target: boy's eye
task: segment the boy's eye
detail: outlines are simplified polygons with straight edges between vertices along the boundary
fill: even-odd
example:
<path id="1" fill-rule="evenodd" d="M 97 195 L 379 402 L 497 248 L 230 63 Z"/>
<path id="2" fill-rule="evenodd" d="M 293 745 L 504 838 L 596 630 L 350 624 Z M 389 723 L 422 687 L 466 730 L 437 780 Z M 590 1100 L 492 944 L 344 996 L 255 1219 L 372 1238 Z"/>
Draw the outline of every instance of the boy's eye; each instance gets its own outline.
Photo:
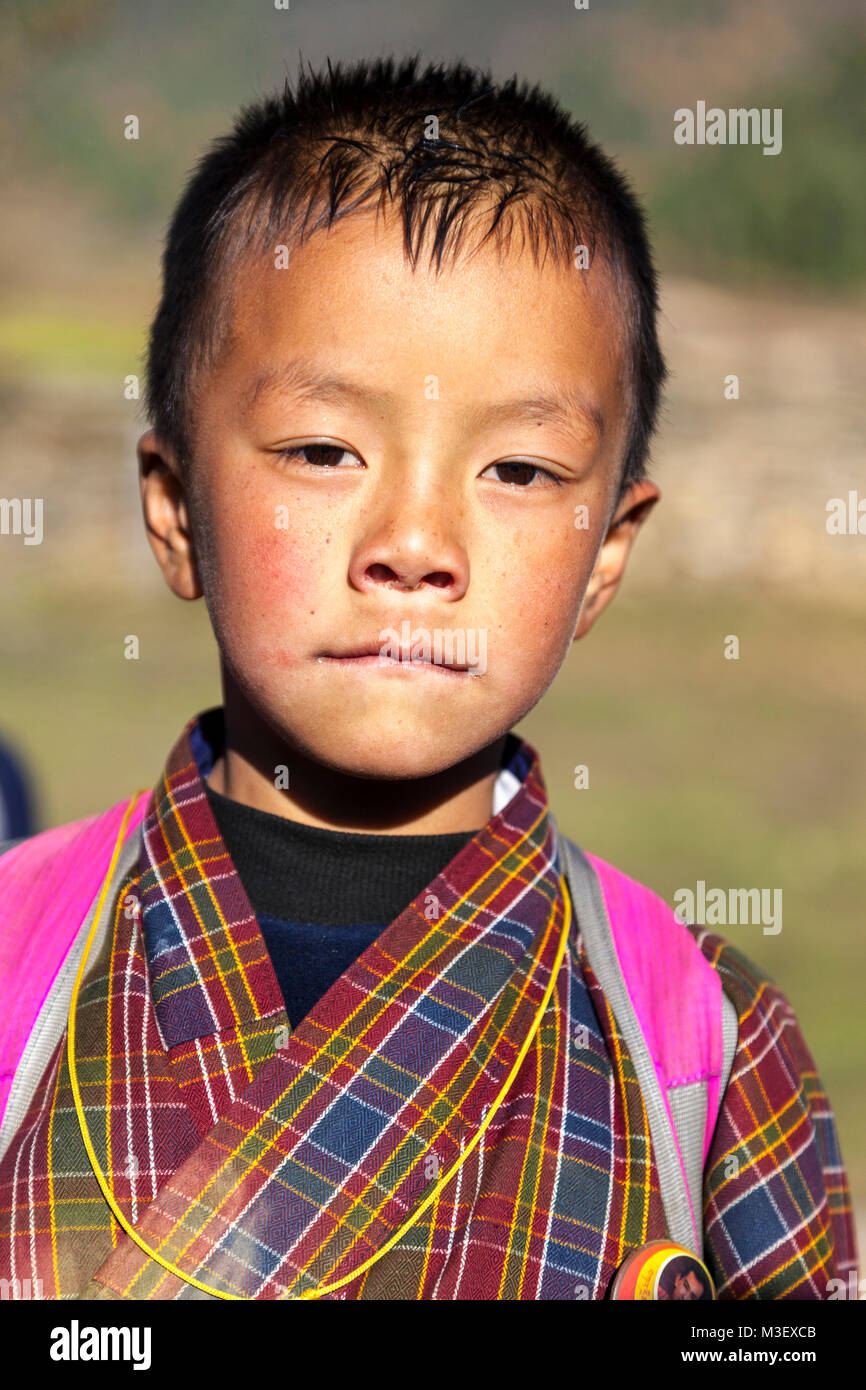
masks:
<path id="1" fill-rule="evenodd" d="M 533 481 L 532 475 L 537 475 L 541 478 L 548 479 L 557 486 L 561 486 L 561 480 L 552 472 L 530 461 L 522 460 L 515 460 L 496 463 L 488 467 L 499 470 L 504 476 L 499 479 L 504 482 L 525 488 L 531 485 Z"/>
<path id="2" fill-rule="evenodd" d="M 359 462 L 358 456 L 344 446 L 326 442 L 313 442 L 306 444 L 293 445 L 279 451 L 278 456 L 281 460 L 292 461 L 297 460 L 309 466 L 335 470 L 344 457 Z M 561 486 L 561 481 L 554 473 L 528 460 L 513 460 L 493 464 L 488 467 L 500 472 L 499 481 L 525 489 L 531 486 L 535 481 L 545 479 L 557 486 Z"/>
<path id="3" fill-rule="evenodd" d="M 278 458 L 285 460 L 291 460 L 298 459 L 302 462 L 312 466 L 335 467 L 343 456 L 357 460 L 357 456 L 343 446 L 329 443 L 311 443 L 291 446 L 279 451 Z"/>

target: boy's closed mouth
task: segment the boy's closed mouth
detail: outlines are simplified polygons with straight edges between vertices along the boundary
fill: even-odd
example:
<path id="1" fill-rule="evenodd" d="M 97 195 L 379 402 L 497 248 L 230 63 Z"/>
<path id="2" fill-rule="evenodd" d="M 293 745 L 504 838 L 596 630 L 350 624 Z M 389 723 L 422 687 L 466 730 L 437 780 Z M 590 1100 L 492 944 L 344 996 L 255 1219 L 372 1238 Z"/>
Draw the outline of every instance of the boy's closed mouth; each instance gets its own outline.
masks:
<path id="1" fill-rule="evenodd" d="M 419 656 L 412 656 L 411 649 L 403 647 L 399 648 L 399 655 L 383 654 L 380 644 L 370 644 L 339 653 L 323 653 L 317 656 L 316 660 L 349 669 L 370 669 L 386 671 L 409 671 L 436 674 L 447 677 L 464 678 L 473 674 L 473 668 L 464 664 L 439 662 Z"/>

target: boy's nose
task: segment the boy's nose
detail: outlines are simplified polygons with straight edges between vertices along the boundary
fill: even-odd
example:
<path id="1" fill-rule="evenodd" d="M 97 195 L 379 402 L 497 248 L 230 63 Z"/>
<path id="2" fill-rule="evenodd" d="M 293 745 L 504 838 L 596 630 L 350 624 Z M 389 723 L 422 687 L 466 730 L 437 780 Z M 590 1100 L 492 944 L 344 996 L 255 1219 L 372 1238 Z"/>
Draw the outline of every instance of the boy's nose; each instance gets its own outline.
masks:
<path id="1" fill-rule="evenodd" d="M 350 575 L 353 585 L 361 591 L 383 588 L 411 591 L 430 588 L 444 599 L 455 600 L 463 596 L 468 586 L 469 571 L 468 560 L 464 555 L 445 556 L 442 551 L 419 554 L 400 553 L 386 546 L 364 547 L 364 554 L 353 557 Z"/>
<path id="2" fill-rule="evenodd" d="M 382 585 L 408 591 L 414 591 L 425 586 L 448 592 L 449 597 L 454 597 L 452 592 L 455 587 L 454 575 L 444 570 L 432 570 L 426 573 L 421 573 L 421 566 L 402 566 L 399 571 L 388 565 L 376 563 L 369 566 L 366 572 L 369 580 L 369 586 Z"/>
<path id="3" fill-rule="evenodd" d="M 397 588 L 409 591 L 424 588 L 435 589 L 443 599 L 454 600 L 462 597 L 468 588 L 470 569 L 468 552 L 461 542 L 436 527 L 415 526 L 382 529 L 359 542 L 350 560 L 350 582 L 360 591 L 380 587 Z"/>
<path id="4" fill-rule="evenodd" d="M 465 593 L 469 582 L 470 564 L 463 528 L 463 507 L 445 485 L 444 480 L 421 468 L 411 477 L 380 491 L 365 519 L 366 525 L 357 540 L 350 563 L 350 580 L 360 590 L 378 587 L 398 588 L 408 591 L 424 588 L 436 589 L 442 598 L 457 599 Z"/>

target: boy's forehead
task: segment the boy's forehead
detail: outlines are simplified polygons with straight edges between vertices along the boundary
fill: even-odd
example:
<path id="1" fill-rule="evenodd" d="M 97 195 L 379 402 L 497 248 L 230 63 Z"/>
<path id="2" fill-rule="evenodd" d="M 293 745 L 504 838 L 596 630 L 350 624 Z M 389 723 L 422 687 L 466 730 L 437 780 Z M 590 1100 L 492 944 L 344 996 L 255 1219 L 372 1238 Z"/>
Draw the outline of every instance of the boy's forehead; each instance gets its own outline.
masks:
<path id="1" fill-rule="evenodd" d="M 220 367 L 226 368 L 238 406 L 249 410 L 297 378 L 297 359 L 342 364 L 350 375 L 383 385 L 383 396 L 418 386 L 418 375 L 447 379 L 451 394 L 477 395 L 493 385 L 556 385 L 582 403 L 600 423 L 619 410 L 624 382 L 624 313 L 606 264 L 600 261 L 589 268 L 557 265 L 549 255 L 541 265 L 519 238 L 502 250 L 492 240 L 479 248 L 476 239 L 438 268 L 430 265 L 426 248 L 413 268 L 407 256 L 398 218 L 349 216 L 291 249 L 277 246 L 246 255 L 233 274 L 230 344 Z"/>

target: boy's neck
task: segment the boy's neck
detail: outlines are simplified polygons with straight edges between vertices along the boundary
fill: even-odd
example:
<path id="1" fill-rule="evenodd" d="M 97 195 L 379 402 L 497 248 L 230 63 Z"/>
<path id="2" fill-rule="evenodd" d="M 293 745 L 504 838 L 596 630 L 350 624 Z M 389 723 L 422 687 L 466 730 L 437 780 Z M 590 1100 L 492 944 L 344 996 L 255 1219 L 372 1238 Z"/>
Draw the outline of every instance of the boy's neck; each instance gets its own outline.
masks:
<path id="1" fill-rule="evenodd" d="M 226 747 L 216 760 L 207 784 L 215 791 L 241 804 L 312 826 L 348 832 L 403 835 L 416 834 L 446 834 L 478 830 L 491 819 L 493 794 L 507 735 L 453 767 L 426 778 L 378 780 L 344 774 L 280 744 L 269 731 L 233 717 L 228 706 L 225 710 Z M 289 768 L 288 788 L 278 784 L 277 768 Z"/>

